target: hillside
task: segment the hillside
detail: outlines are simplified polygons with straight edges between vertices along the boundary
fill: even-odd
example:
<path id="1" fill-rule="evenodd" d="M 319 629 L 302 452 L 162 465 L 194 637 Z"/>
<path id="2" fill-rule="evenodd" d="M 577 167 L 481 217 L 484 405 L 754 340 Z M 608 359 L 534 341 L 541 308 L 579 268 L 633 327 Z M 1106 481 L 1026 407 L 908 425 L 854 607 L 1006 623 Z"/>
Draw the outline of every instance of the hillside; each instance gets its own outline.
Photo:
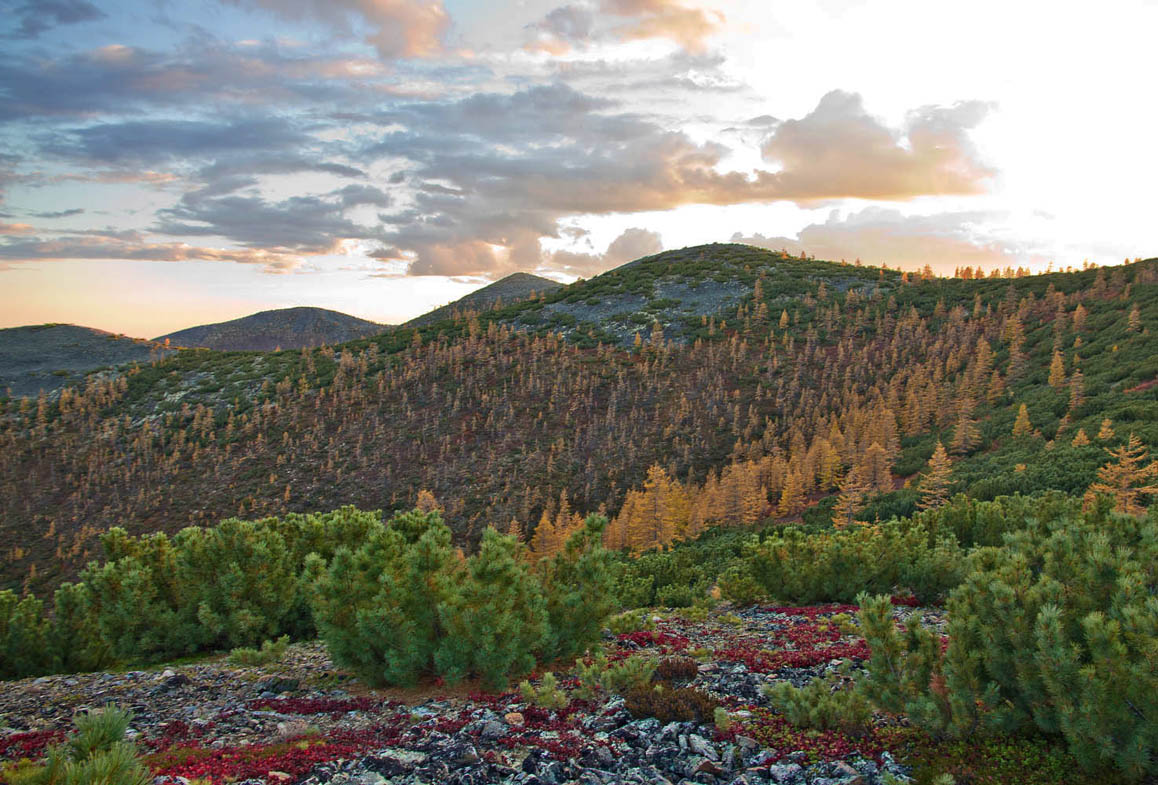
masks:
<path id="1" fill-rule="evenodd" d="M 168 340 L 173 346 L 193 348 L 207 348 L 222 351 L 271 351 L 310 348 L 341 343 L 383 332 L 387 326 L 361 319 L 328 309 L 309 307 L 295 307 L 265 311 L 228 321 L 192 327 L 159 337 L 155 340 L 161 342 Z"/>
<path id="2" fill-rule="evenodd" d="M 132 338 L 78 325 L 47 324 L 0 329 L 0 393 L 7 389 L 13 397 L 37 396 L 40 391 L 50 392 L 69 384 L 81 381 L 85 375 L 99 369 L 110 369 L 132 363 L 146 363 L 171 353 L 158 343 Z"/>
<path id="3" fill-rule="evenodd" d="M 458 320 L 392 330 L 340 346 L 271 354 L 230 355 L 184 352 L 47 409 L 43 427 L 10 403 L 0 436 L 0 536 L 8 544 L 3 584 L 43 589 L 72 574 L 95 553 L 95 536 L 116 524 L 138 533 L 241 517 L 332 509 L 344 504 L 388 510 L 412 506 L 422 488 L 434 492 L 461 542 L 474 543 L 488 525 L 516 522 L 529 537 L 541 520 L 558 521 L 574 510 L 620 512 L 630 491 L 643 489 L 653 466 L 687 490 L 694 527 L 794 520 L 827 521 L 840 484 L 853 469 L 867 486 L 861 520 L 913 512 L 917 493 L 903 486 L 921 472 L 940 438 L 953 455 L 952 488 L 978 499 L 1053 489 L 1082 494 L 1106 459 L 1104 451 L 1134 432 L 1149 446 L 1158 445 L 1158 263 L 1154 260 L 1110 268 L 1025 277 L 925 280 L 894 271 L 796 258 L 745 246 L 712 245 L 661 254 L 535 299 Z M 628 309 L 622 319 L 603 319 L 600 308 Z M 1029 425 L 1012 434 L 1023 404 Z"/>
<path id="4" fill-rule="evenodd" d="M 505 304 L 512 304 L 529 298 L 533 295 L 539 295 L 551 292 L 561 287 L 559 283 L 543 277 L 519 272 L 481 288 L 455 301 L 406 322 L 403 326 L 414 327 L 463 316 L 471 312 L 478 313 Z"/>

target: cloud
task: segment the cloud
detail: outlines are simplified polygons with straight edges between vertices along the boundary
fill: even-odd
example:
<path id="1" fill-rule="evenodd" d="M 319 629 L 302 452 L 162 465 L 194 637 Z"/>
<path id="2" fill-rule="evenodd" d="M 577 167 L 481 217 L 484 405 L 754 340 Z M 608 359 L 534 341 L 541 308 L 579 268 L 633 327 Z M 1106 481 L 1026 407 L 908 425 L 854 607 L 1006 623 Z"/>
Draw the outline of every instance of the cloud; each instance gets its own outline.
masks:
<path id="1" fill-rule="evenodd" d="M 6 223 L 0 222 L 0 235 L 22 235 L 34 233 L 35 229 L 31 225 L 22 223 Z"/>
<path id="2" fill-rule="evenodd" d="M 64 210 L 58 211 L 35 212 L 30 214 L 34 217 L 45 219 L 53 219 L 76 216 L 84 213 L 86 209 L 80 208 L 72 208 Z"/>
<path id="3" fill-rule="evenodd" d="M 984 191 L 995 172 L 982 163 L 966 132 L 983 120 L 990 106 L 980 102 L 963 102 L 950 107 L 926 106 L 911 112 L 902 130 L 891 129 L 867 113 L 858 94 L 834 90 L 823 97 L 814 111 L 799 120 L 788 120 L 779 125 L 761 147 L 765 159 L 783 167 L 777 176 L 780 191 L 787 197 L 799 201 L 852 197 L 876 199 L 906 199 L 921 195 L 976 194 Z"/>
<path id="4" fill-rule="evenodd" d="M 708 40 L 722 28 L 725 18 L 721 12 L 691 7 L 675 0 L 601 0 L 597 4 L 587 3 L 568 4 L 554 9 L 538 22 L 529 26 L 531 39 L 525 46 L 530 50 L 562 55 L 574 48 L 599 43 L 655 39 L 670 40 L 689 53 L 704 53 Z"/>
<path id="5" fill-rule="evenodd" d="M 259 7 L 291 20 L 310 19 L 322 22 L 343 35 L 353 35 L 352 18 L 369 25 L 370 31 L 364 40 L 377 49 L 381 57 L 389 59 L 401 57 L 427 57 L 441 53 L 451 20 L 440 0 L 226 0 L 236 5 Z"/>
<path id="6" fill-rule="evenodd" d="M 105 18 L 106 14 L 87 0 L 30 0 L 5 13 L 12 14 L 8 18 L 10 22 L 18 22 L 20 26 L 13 32 L 2 37 L 30 39 L 39 37 L 43 33 L 57 26 L 81 23 Z"/>
<path id="7" fill-rule="evenodd" d="M 986 269 L 1023 264 L 1026 259 L 1045 261 L 1028 246 L 1002 238 L 994 227 L 1005 216 L 987 212 L 954 212 L 926 215 L 906 216 L 894 209 L 871 207 L 841 218 L 835 210 L 824 223 L 810 224 L 793 237 L 733 234 L 732 241 L 795 253 L 805 252 L 820 259 L 850 261 L 858 258 L 867 264 L 916 269 L 928 264 L 937 272 L 948 273 L 961 266 L 980 266 Z"/>
<path id="8" fill-rule="evenodd" d="M 611 242 L 603 254 L 589 254 L 566 251 L 557 251 L 549 255 L 544 263 L 544 267 L 548 270 L 583 276 L 594 275 L 636 259 L 658 253 L 664 249 L 659 233 L 640 228 L 629 228 Z"/>
<path id="9" fill-rule="evenodd" d="M 389 195 L 375 188 L 361 185 L 350 185 L 322 196 L 297 196 L 274 202 L 260 196 L 234 195 L 232 185 L 243 187 L 244 179 L 240 182 L 226 180 L 224 188 L 220 182 L 187 194 L 173 207 L 159 210 L 154 231 L 162 234 L 187 237 L 206 236 L 222 237 L 251 248 L 288 247 L 300 253 L 329 253 L 341 239 L 381 239 L 381 233 L 375 226 L 368 227 L 354 222 L 343 215 L 347 209 L 363 205 L 383 207 L 390 205 Z"/>
<path id="10" fill-rule="evenodd" d="M 0 262 L 30 262 L 44 260 L 75 259 L 111 259 L 167 262 L 174 261 L 229 261 L 238 263 L 261 265 L 266 272 L 282 273 L 291 271 L 303 263 L 303 259 L 292 251 L 282 248 L 244 249 L 222 249 L 198 247 L 182 243 L 163 243 L 147 242 L 140 234 L 129 232 L 102 235 L 98 233 L 51 239 L 34 238 L 0 244 Z M 5 265 L 1 269 L 13 269 Z"/>
<path id="11" fill-rule="evenodd" d="M 732 204 L 847 197 L 908 199 L 916 196 L 979 191 L 990 172 L 971 155 L 966 132 L 982 111 L 973 105 L 917 110 L 902 131 L 891 129 L 865 114 L 858 96 L 828 94 L 814 111 L 780 135 L 787 122 L 778 126 L 770 149 L 784 154 L 783 170 L 728 171 L 721 168 L 731 149 L 715 142 L 698 143 L 641 115 L 617 111 L 615 102 L 585 95 L 566 85 L 533 88 L 508 95 L 481 94 L 458 100 L 407 105 L 382 114 L 376 121 L 389 128 L 366 154 L 410 161 L 407 179 L 420 185 L 403 209 L 383 215 L 385 244 L 404 251 L 412 274 L 470 274 L 534 268 L 543 261 L 538 240 L 559 235 L 558 221 L 564 216 L 665 210 L 688 204 Z M 816 131 L 815 140 L 801 136 L 807 130 Z"/>
<path id="12" fill-rule="evenodd" d="M 296 128 L 295 123 L 275 115 L 233 118 L 227 121 L 155 119 L 99 124 L 58 132 L 41 145 L 42 151 L 97 163 L 127 164 L 132 163 L 162 163 L 201 158 L 211 158 L 239 152 L 252 152 L 303 145 L 310 141 L 310 136 Z"/>

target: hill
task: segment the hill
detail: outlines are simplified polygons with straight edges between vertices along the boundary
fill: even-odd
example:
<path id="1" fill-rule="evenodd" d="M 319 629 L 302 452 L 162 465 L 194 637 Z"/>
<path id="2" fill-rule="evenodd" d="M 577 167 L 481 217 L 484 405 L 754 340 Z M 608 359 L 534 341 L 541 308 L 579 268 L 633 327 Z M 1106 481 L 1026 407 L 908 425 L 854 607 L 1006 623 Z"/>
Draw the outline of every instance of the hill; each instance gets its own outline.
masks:
<path id="1" fill-rule="evenodd" d="M 110 369 L 133 363 L 147 363 L 171 353 L 158 343 L 114 334 L 92 328 L 62 324 L 47 324 L 0 329 L 0 392 L 8 389 L 13 397 L 37 396 L 40 391 L 51 392 L 69 384 L 78 382 L 88 373 L 101 369 Z"/>
<path id="2" fill-rule="evenodd" d="M 489 524 L 507 528 L 513 518 L 527 535 L 567 520 L 571 512 L 604 509 L 616 520 L 631 513 L 632 494 L 676 482 L 688 499 L 682 535 L 710 527 L 801 520 L 827 525 L 842 484 L 853 474 L 866 488 L 855 515 L 864 520 L 910 514 L 918 498 L 912 487 L 940 440 L 953 456 L 950 490 L 979 499 L 1054 489 L 1081 495 L 1112 448 L 1134 433 L 1148 446 L 1158 445 L 1158 260 L 1081 271 L 996 278 L 924 278 L 891 270 L 816 261 L 739 245 L 711 245 L 660 254 L 537 298 L 459 319 L 396 329 L 338 346 L 263 354 L 183 352 L 45 409 L 44 422 L 8 403 L 0 417 L 0 536 L 8 545 L 3 585 L 45 588 L 71 575 L 96 552 L 96 535 L 114 525 L 139 533 L 246 517 L 332 509 L 344 504 L 390 510 L 413 506 L 420 490 L 431 490 L 463 545 L 474 543 Z M 603 318 L 602 308 L 615 308 L 621 319 Z"/>
<path id="3" fill-rule="evenodd" d="M 412 327 L 426 325 L 472 313 L 482 312 L 504 304 L 510 304 L 528 299 L 533 295 L 539 295 L 554 291 L 562 286 L 559 282 L 519 271 L 471 293 L 455 301 L 406 322 L 403 326 Z"/>
<path id="4" fill-rule="evenodd" d="M 310 348 L 341 343 L 382 332 L 387 326 L 326 309 L 310 307 L 295 307 L 265 311 L 228 321 L 184 329 L 155 339 L 160 342 L 167 340 L 174 346 L 193 348 L 207 348 L 222 351 L 268 351 Z"/>

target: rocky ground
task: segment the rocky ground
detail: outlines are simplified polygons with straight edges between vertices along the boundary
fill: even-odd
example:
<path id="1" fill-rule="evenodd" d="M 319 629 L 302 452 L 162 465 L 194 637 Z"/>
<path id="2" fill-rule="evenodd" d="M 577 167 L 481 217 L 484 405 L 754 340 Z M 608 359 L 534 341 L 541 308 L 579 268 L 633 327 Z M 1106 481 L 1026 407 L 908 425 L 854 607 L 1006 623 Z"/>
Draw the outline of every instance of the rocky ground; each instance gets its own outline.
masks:
<path id="1" fill-rule="evenodd" d="M 697 664 L 691 685 L 709 694 L 727 710 L 731 727 L 719 728 L 712 722 L 661 722 L 653 717 L 632 716 L 621 696 L 607 694 L 553 711 L 525 703 L 516 692 L 501 694 L 472 693 L 468 688 L 373 692 L 336 669 L 319 643 L 296 644 L 279 664 L 250 669 L 232 665 L 224 658 L 149 670 L 46 677 L 0 684 L 0 761 L 36 756 L 65 735 L 75 713 L 111 703 L 133 710 L 132 734 L 161 785 L 192 782 L 401 784 L 436 783 L 602 784 L 607 783 L 790 783 L 796 785 L 866 785 L 908 781 L 907 770 L 888 753 L 895 722 L 881 717 L 875 731 L 859 738 L 793 728 L 767 707 L 760 686 L 785 679 L 799 685 L 830 671 L 843 657 L 862 662 L 869 652 L 853 626 L 851 607 L 823 606 L 814 608 L 758 608 L 696 616 L 669 614 L 653 619 L 652 628 L 606 637 L 611 661 L 640 651 L 660 658 L 693 657 Z M 938 613 L 899 607 L 898 617 L 917 611 L 935 628 L 944 624 Z M 566 692 L 578 686 L 575 677 L 559 668 L 559 682 Z"/>

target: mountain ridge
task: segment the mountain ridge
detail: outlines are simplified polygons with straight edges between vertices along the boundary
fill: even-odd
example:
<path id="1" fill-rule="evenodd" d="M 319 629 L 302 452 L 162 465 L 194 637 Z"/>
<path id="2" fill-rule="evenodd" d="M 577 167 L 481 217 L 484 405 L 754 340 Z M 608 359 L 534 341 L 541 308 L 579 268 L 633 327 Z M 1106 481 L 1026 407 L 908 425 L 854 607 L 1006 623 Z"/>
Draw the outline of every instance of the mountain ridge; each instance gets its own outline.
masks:
<path id="1" fill-rule="evenodd" d="M 271 309 L 226 321 L 195 326 L 163 335 L 153 340 L 187 348 L 206 348 L 221 351 L 272 351 L 308 348 L 339 343 L 379 333 L 390 327 L 333 310 L 309 306 L 299 306 L 281 309 Z"/>

